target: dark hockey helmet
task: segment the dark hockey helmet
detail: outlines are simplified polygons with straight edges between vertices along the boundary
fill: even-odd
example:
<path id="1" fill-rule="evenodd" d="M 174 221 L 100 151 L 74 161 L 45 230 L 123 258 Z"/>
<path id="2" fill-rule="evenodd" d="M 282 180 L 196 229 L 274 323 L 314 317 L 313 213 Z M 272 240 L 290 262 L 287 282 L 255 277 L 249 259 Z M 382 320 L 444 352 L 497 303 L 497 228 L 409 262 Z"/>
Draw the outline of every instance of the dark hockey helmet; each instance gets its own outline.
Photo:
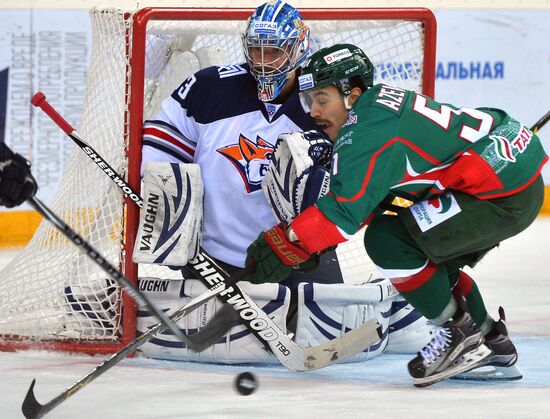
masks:
<path id="1" fill-rule="evenodd" d="M 336 86 L 342 95 L 348 96 L 354 87 L 359 87 L 363 92 L 373 85 L 374 71 L 373 65 L 365 53 L 357 46 L 350 44 L 336 44 L 336 45 L 318 50 L 307 60 L 299 78 L 299 84 L 300 92 L 332 85 Z M 304 102 L 308 95 L 301 95 L 302 103 L 306 112 L 309 107 Z"/>

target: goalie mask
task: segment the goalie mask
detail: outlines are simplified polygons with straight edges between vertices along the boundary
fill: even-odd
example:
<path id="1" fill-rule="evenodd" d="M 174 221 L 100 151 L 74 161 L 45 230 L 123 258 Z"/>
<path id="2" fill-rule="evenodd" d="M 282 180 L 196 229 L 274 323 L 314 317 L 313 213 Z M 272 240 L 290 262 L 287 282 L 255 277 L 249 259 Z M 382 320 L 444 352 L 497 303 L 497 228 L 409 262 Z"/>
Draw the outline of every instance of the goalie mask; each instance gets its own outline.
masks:
<path id="1" fill-rule="evenodd" d="M 293 7 L 281 0 L 274 0 L 259 6 L 248 21 L 246 30 L 242 37 L 245 57 L 251 71 L 257 82 L 258 90 L 258 97 L 261 101 L 268 102 L 276 98 L 283 90 L 292 71 L 306 60 L 309 50 L 309 29 L 303 22 L 300 13 Z"/>
<path id="2" fill-rule="evenodd" d="M 347 110 L 351 108 L 348 104 L 347 98 L 354 87 L 359 87 L 363 92 L 373 85 L 374 71 L 372 63 L 363 51 L 357 46 L 350 44 L 338 44 L 331 47 L 321 49 L 313 54 L 306 63 L 299 78 L 300 98 L 304 110 L 307 114 L 311 111 L 312 97 L 311 93 L 315 90 L 333 84 L 344 97 Z"/>

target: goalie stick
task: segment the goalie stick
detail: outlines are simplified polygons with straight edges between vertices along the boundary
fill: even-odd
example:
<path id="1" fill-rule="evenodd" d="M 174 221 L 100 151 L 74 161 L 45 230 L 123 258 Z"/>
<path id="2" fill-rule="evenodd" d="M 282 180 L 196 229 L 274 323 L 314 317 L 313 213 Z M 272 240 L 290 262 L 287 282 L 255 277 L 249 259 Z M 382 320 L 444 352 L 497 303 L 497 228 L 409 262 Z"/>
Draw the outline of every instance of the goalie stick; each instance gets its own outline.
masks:
<path id="1" fill-rule="evenodd" d="M 247 327 L 262 343 L 266 344 L 283 365 L 292 370 L 303 371 L 321 368 L 348 357 L 363 350 L 380 339 L 381 333 L 379 326 L 376 321 L 370 321 L 338 338 L 316 347 L 302 348 L 298 346 L 241 289 L 237 286 L 229 286 L 217 295 L 221 301 L 230 305 L 236 310 L 239 315 L 241 323 Z M 91 146 L 84 141 L 70 124 L 48 103 L 45 96 L 42 92 L 38 92 L 33 97 L 31 101 L 33 105 L 41 108 L 113 181 L 126 195 L 141 208 L 143 204 L 142 199 Z M 190 262 L 187 266 L 207 287 L 228 279 L 227 273 L 216 264 L 201 248 L 194 262 Z M 222 330 L 220 321 L 219 338 L 229 329 Z"/>
<path id="2" fill-rule="evenodd" d="M 313 347 L 303 349 L 299 347 L 287 337 L 292 343 L 288 345 L 290 349 L 286 349 L 282 343 L 278 346 L 281 353 L 302 352 L 303 365 L 298 365 L 297 370 L 303 371 L 324 367 L 354 354 L 377 342 L 381 337 L 381 331 L 374 320 L 346 333 L 341 337 Z M 27 419 L 41 418 L 74 394 L 107 371 L 136 350 L 154 336 L 166 330 L 166 326 L 162 323 L 158 323 L 124 347 L 109 357 L 51 400 L 43 404 L 38 402 L 34 393 L 36 378 L 32 381 L 22 405 L 22 411 Z M 207 282 L 215 283 L 209 290 L 194 299 L 171 315 L 170 319 L 176 322 L 211 298 L 225 291 L 231 292 L 231 288 L 246 274 L 246 269 L 228 278 L 228 274 L 208 257 L 199 257 L 189 263 L 188 267 Z M 191 336 L 195 337 L 199 335 L 205 336 L 202 343 L 204 347 L 200 351 L 218 341 L 220 336 L 234 325 L 236 311 L 231 304 L 225 304 L 220 310 L 198 333 Z M 263 311 L 253 304 L 262 316 L 248 319 L 256 326 L 264 317 L 271 321 Z M 241 306 L 241 311 L 248 318 L 250 313 L 250 308 L 245 304 Z M 273 332 L 287 336 L 275 325 Z M 219 282 L 218 274 L 221 274 L 224 280 Z M 298 347 L 297 352 L 292 346 Z M 264 328 L 263 334 L 267 333 Z"/>

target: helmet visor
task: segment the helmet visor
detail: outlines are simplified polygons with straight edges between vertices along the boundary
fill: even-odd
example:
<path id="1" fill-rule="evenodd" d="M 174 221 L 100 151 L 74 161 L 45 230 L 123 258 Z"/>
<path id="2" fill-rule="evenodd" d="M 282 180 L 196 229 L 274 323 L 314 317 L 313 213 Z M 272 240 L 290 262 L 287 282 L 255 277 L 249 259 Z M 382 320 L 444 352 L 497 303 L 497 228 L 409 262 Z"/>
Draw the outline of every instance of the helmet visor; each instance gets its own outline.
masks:
<path id="1" fill-rule="evenodd" d="M 314 110 L 322 112 L 336 105 L 343 103 L 344 97 L 335 85 L 329 85 L 321 87 L 302 91 L 299 94 L 300 102 L 303 109 L 307 114 Z"/>

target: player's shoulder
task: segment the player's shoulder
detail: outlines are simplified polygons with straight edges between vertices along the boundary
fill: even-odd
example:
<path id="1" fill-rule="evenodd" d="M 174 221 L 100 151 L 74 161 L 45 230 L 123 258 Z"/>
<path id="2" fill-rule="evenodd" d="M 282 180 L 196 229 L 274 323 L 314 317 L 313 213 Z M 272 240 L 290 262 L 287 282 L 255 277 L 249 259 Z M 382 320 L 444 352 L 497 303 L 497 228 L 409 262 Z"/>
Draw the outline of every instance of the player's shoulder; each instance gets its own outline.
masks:
<path id="1" fill-rule="evenodd" d="M 232 65 L 219 65 L 204 68 L 189 77 L 173 92 L 172 97 L 186 110 L 188 115 L 194 117 L 198 122 L 205 123 L 245 113 L 257 108 L 257 90 L 256 83 L 246 64 L 236 64 Z"/>
<path id="2" fill-rule="evenodd" d="M 405 109 L 410 97 L 414 96 L 414 92 L 399 87 L 383 84 L 376 84 L 361 96 L 360 104 L 366 108 L 372 107 L 381 110 L 399 114 Z"/>
<path id="3" fill-rule="evenodd" d="M 199 84 L 209 84 L 213 83 L 218 84 L 239 83 L 248 80 L 252 77 L 249 71 L 249 68 L 247 64 L 230 64 L 226 65 L 216 65 L 203 68 L 194 74 Z"/>

